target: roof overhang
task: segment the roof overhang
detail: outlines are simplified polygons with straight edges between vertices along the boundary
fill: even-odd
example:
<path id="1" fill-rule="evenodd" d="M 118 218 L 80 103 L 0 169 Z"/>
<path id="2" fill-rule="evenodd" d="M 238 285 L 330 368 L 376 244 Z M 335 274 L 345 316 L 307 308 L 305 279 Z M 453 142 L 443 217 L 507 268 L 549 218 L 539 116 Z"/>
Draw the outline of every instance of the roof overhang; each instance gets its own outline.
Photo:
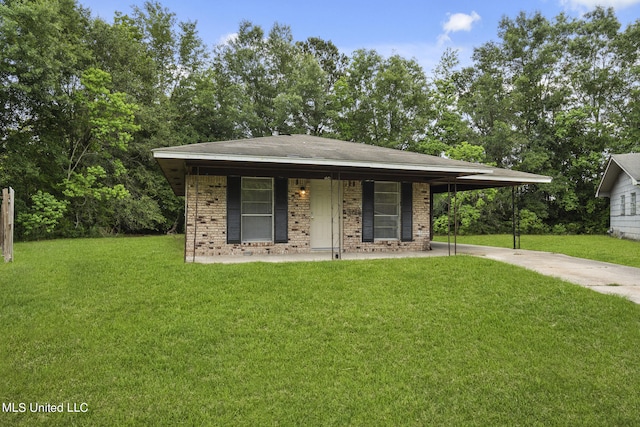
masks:
<path id="1" fill-rule="evenodd" d="M 627 173 L 633 185 L 637 186 L 639 183 L 635 175 L 632 171 L 625 167 L 624 163 L 620 161 L 620 158 L 624 159 L 625 155 L 621 156 L 611 155 L 601 181 L 596 192 L 596 197 L 603 198 L 610 197 L 613 188 L 621 172 Z"/>
<path id="2" fill-rule="evenodd" d="M 183 160 L 187 162 L 208 163 L 212 165 L 227 162 L 251 164 L 274 164 L 284 166 L 299 166 L 322 167 L 329 169 L 377 169 L 399 171 L 405 171 L 435 173 L 474 174 L 483 174 L 492 173 L 491 170 L 470 164 L 466 167 L 457 166 L 425 165 L 418 164 L 374 162 L 369 161 L 342 160 L 319 158 L 303 158 L 294 156 L 288 157 L 270 157 L 246 155 L 209 154 L 186 153 L 166 151 L 159 151 L 154 153 L 155 159 L 168 159 Z"/>
<path id="3" fill-rule="evenodd" d="M 442 180 L 432 182 L 432 192 L 437 193 L 447 192 L 454 189 L 458 191 L 474 190 L 490 188 L 517 186 L 525 185 L 546 184 L 552 182 L 552 177 L 503 169 L 495 168 L 490 176 L 486 174 L 462 176 L 450 181 Z"/>
<path id="4" fill-rule="evenodd" d="M 313 179 L 329 177 L 346 180 L 398 180 L 431 183 L 433 192 L 447 191 L 447 184 L 456 182 L 459 190 L 551 182 L 550 177 L 490 167 L 483 165 L 368 145 L 303 135 L 269 137 L 214 143 L 207 143 L 155 149 L 153 154 L 176 195 L 184 196 L 186 176 L 191 174 L 206 175 L 217 175 L 272 176 Z"/>

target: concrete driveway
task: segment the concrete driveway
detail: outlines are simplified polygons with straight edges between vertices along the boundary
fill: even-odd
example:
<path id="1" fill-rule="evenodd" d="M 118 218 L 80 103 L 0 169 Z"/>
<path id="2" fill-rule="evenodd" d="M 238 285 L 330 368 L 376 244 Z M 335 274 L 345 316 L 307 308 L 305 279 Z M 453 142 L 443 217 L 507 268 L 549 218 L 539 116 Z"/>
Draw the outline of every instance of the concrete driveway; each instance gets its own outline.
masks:
<path id="1" fill-rule="evenodd" d="M 483 257 L 520 266 L 546 275 L 556 277 L 566 281 L 586 287 L 598 292 L 623 296 L 640 305 L 640 268 L 637 268 L 573 257 L 561 254 L 527 250 L 519 250 L 462 244 L 457 244 L 457 253 Z M 438 251 L 448 251 L 446 243 L 432 242 L 432 249 Z M 454 251 L 452 243 L 451 247 L 452 255 Z"/>

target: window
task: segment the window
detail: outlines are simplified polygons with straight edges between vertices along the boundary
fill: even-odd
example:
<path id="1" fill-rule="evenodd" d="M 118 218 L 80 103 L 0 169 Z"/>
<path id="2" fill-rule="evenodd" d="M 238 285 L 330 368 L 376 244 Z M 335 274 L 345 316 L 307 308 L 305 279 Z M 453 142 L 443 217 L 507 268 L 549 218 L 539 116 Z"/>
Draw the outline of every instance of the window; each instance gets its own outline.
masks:
<path id="1" fill-rule="evenodd" d="M 636 215 L 636 193 L 634 192 L 632 194 L 631 192 L 631 197 L 630 204 L 631 202 L 630 209 L 630 215 Z"/>
<path id="2" fill-rule="evenodd" d="M 227 226 L 226 239 L 228 244 L 239 244 L 245 242 L 258 242 L 271 241 L 275 243 L 288 243 L 288 179 L 283 177 L 266 178 L 227 176 Z"/>
<path id="3" fill-rule="evenodd" d="M 620 200 L 620 204 L 621 216 L 625 216 L 625 195 L 621 195 Z"/>
<path id="4" fill-rule="evenodd" d="M 362 181 L 362 242 L 373 242 L 377 240 L 395 240 L 399 239 L 404 242 L 413 241 L 413 209 L 412 182 L 386 182 Z"/>
<path id="5" fill-rule="evenodd" d="M 398 239 L 400 226 L 400 187 L 398 182 L 374 182 L 374 239 Z"/>
<path id="6" fill-rule="evenodd" d="M 243 242 L 262 241 L 271 241 L 273 234 L 273 178 L 254 178 L 242 177 L 241 204 L 241 213 L 242 217 L 241 230 Z"/>

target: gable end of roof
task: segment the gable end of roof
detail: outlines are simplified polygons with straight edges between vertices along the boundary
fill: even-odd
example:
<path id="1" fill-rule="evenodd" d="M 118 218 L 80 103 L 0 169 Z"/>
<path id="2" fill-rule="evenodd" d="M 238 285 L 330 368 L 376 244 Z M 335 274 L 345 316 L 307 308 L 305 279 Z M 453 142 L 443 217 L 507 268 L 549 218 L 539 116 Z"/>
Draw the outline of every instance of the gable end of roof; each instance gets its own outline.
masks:
<path id="1" fill-rule="evenodd" d="M 633 185 L 637 185 L 640 181 L 640 153 L 630 153 L 626 154 L 615 154 L 611 156 L 608 162 L 603 176 L 596 192 L 596 197 L 610 197 L 611 192 L 620 174 L 624 173 L 630 177 Z"/>

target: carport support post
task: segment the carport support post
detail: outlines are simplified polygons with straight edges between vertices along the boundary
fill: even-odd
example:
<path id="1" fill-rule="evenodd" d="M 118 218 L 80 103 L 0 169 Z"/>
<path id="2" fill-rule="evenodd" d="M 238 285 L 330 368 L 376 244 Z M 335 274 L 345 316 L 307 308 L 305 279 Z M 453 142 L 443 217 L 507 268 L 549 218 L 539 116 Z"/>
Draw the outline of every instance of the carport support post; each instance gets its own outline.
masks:
<path id="1" fill-rule="evenodd" d="M 200 168 L 198 165 L 196 169 L 195 192 L 195 202 L 194 225 L 193 249 L 192 263 L 193 262 L 195 263 L 196 254 L 197 232 L 198 215 L 199 195 Z"/>
<path id="2" fill-rule="evenodd" d="M 447 184 L 447 196 L 448 194 L 447 209 L 448 220 L 447 227 L 447 234 L 448 252 L 449 257 L 451 254 L 451 244 L 450 239 L 451 235 L 450 231 L 451 227 L 451 186 L 449 181 Z"/>
<path id="3" fill-rule="evenodd" d="M 340 172 L 338 172 L 337 179 L 338 188 L 337 193 L 338 201 L 338 205 L 334 207 L 334 182 L 333 173 L 329 176 L 330 180 L 331 218 L 331 260 L 341 259 L 342 255 L 342 237 L 340 205 L 341 195 L 341 189 Z M 336 248 L 336 237 L 334 224 L 336 220 L 336 209 L 338 209 L 337 227 L 338 229 L 338 244 Z"/>
<path id="4" fill-rule="evenodd" d="M 454 185 L 454 255 L 457 255 L 457 235 L 458 231 L 457 212 L 457 182 L 455 182 Z"/>
<path id="5" fill-rule="evenodd" d="M 512 223 L 513 245 L 513 249 L 520 249 L 519 222 L 519 212 L 516 212 L 516 187 L 512 185 Z"/>

